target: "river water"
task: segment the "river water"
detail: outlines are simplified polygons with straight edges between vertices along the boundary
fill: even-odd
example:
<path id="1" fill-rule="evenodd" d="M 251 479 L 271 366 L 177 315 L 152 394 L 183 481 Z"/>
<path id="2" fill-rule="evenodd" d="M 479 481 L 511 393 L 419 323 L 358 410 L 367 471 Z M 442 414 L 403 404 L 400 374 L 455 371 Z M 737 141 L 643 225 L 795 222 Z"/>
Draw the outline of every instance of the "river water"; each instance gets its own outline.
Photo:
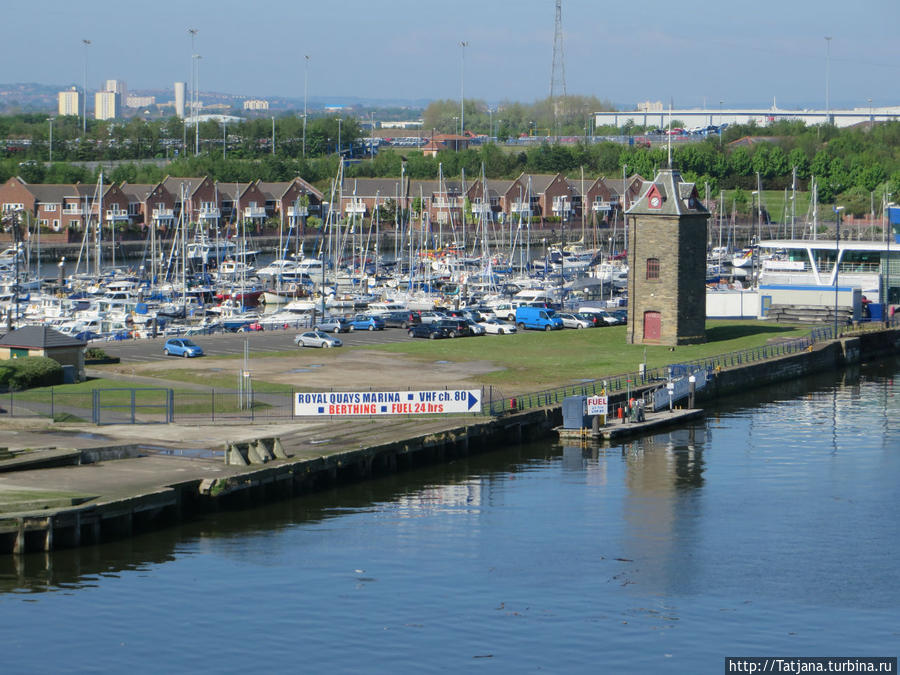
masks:
<path id="1" fill-rule="evenodd" d="M 728 398 L 697 424 L 614 447 L 584 450 L 541 441 L 237 513 L 224 513 L 124 542 L 0 562 L 0 626 L 4 635 L 3 672 L 89 671 L 94 672 L 530 672 L 722 672 L 725 656 L 897 655 L 900 644 L 900 495 L 900 358 Z"/>

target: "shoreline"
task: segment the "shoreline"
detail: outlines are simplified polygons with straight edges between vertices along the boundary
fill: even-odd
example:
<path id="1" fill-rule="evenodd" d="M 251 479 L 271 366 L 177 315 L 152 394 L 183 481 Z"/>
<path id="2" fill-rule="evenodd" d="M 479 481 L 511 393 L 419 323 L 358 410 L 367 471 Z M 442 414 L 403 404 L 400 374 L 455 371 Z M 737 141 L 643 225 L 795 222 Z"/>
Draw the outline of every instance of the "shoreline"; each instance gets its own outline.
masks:
<path id="1" fill-rule="evenodd" d="M 487 418 L 361 419 L 310 421 L 264 425 L 171 425 L 150 429 L 147 424 L 111 427 L 24 422 L 6 427 L 6 435 L 41 449 L 0 460 L 0 553 L 23 554 L 91 544 L 171 525 L 217 509 L 242 508 L 273 500 L 298 496 L 328 487 L 487 451 L 499 445 L 548 436 L 562 422 L 561 403 L 519 412 L 509 412 Z M 705 389 L 696 392 L 699 403 L 762 386 L 835 369 L 867 360 L 900 353 L 900 329 L 892 328 L 820 343 L 806 351 L 716 370 Z M 36 493 L 28 509 L 4 513 L 2 496 L 13 490 Z M 625 401 L 625 392 L 610 395 L 610 406 Z M 33 466 L 16 472 L 12 463 Z M 60 493 L 51 500 L 47 491 Z M 194 442 L 196 450 L 183 449 Z M 637 428 L 637 434 L 651 431 Z"/>

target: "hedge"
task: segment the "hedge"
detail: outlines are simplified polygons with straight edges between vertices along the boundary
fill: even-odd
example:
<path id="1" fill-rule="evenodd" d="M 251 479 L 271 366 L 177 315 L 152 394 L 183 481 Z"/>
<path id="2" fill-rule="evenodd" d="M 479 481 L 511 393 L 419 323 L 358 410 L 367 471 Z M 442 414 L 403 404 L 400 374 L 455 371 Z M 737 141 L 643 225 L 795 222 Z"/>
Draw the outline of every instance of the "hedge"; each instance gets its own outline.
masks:
<path id="1" fill-rule="evenodd" d="M 63 371 L 60 363 L 48 357 L 25 357 L 0 361 L 0 386 L 10 389 L 18 390 L 62 384 L 63 380 Z"/>

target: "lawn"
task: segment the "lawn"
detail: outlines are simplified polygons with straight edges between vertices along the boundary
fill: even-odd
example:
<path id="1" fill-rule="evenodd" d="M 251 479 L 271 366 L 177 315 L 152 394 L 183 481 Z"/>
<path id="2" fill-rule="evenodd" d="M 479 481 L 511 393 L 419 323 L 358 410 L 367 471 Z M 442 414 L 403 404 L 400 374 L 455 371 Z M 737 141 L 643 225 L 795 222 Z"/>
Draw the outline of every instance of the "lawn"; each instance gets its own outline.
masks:
<path id="1" fill-rule="evenodd" d="M 381 345 L 373 348 L 403 354 L 426 361 L 441 359 L 449 361 L 484 360 L 502 366 L 503 370 L 481 376 L 482 383 L 490 385 L 508 384 L 524 389 L 538 389 L 588 378 L 597 379 L 607 376 L 636 372 L 640 363 L 645 362 L 648 369 L 761 346 L 773 339 L 801 338 L 809 333 L 809 327 L 757 322 L 709 321 L 707 325 L 707 343 L 679 347 L 634 345 L 625 343 L 626 326 L 550 332 L 527 331 L 511 336 L 489 336 L 451 340 L 426 340 Z"/>
<path id="2" fill-rule="evenodd" d="M 498 367 L 495 371 L 470 377 L 476 384 L 509 386 L 521 391 L 533 391 L 574 382 L 636 372 L 641 362 L 649 369 L 762 346 L 772 339 L 799 338 L 809 334 L 809 327 L 753 321 L 708 321 L 707 326 L 707 343 L 675 347 L 626 344 L 626 326 L 546 332 L 527 331 L 514 335 L 436 340 L 418 340 L 321 351 L 316 357 L 334 359 L 339 367 L 342 354 L 358 349 L 376 350 L 405 356 L 427 367 L 437 361 L 455 362 L 486 361 Z M 181 403 L 190 401 L 201 411 L 212 407 L 224 412 L 236 406 L 224 393 L 238 390 L 238 370 L 231 367 L 192 370 L 175 368 L 151 372 L 160 385 L 144 384 L 127 378 L 100 378 L 76 384 L 52 387 L 57 405 L 81 403 L 75 407 L 91 408 L 91 390 L 98 388 L 143 389 L 165 387 L 179 382 L 203 385 L 219 391 L 213 405 L 208 391 L 175 386 L 176 399 Z M 265 381 L 262 371 L 251 381 L 255 394 L 282 394 L 293 390 L 290 385 Z M 50 387 L 15 394 L 20 399 L 50 403 Z M 296 350 L 260 352 L 253 357 L 296 357 Z M 231 366 L 233 359 L 206 356 L 206 361 L 219 360 Z M 359 384 L 365 387 L 365 374 L 360 372 Z"/>

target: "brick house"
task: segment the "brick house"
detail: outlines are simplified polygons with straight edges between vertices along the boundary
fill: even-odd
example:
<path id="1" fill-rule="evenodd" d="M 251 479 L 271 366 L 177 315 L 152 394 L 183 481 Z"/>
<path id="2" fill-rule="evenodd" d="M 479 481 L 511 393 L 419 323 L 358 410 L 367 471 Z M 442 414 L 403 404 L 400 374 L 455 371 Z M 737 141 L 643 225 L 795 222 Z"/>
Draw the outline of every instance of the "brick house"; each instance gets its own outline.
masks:
<path id="1" fill-rule="evenodd" d="M 302 237 L 306 232 L 306 218 L 311 215 L 322 218 L 322 204 L 325 196 L 313 186 L 301 178 L 298 177 L 288 182 L 275 182 L 269 183 L 261 182 L 257 185 L 266 198 L 266 208 L 271 217 L 278 218 L 282 229 L 287 226 Z M 301 204 L 305 199 L 309 204 Z"/>

